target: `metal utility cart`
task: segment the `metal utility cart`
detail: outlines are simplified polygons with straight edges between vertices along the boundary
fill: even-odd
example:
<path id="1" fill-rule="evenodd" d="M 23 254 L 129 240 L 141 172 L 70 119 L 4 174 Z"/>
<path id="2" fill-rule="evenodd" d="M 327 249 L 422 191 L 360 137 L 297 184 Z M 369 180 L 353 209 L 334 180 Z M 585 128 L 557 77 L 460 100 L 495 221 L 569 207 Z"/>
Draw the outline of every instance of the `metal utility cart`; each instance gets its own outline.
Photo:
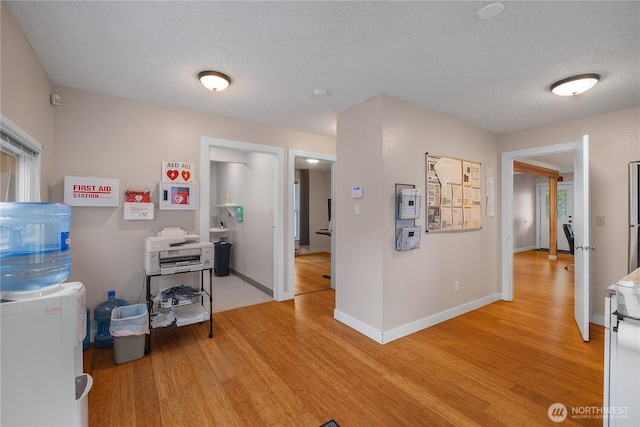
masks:
<path id="1" fill-rule="evenodd" d="M 165 227 L 157 235 L 145 238 L 145 277 L 150 331 L 155 327 L 162 327 L 172 325 L 183 326 L 208 320 L 210 324 L 209 338 L 213 337 L 212 299 L 212 287 L 214 263 L 213 254 L 213 244 L 208 241 L 201 241 L 199 235 L 189 234 L 180 227 Z M 152 293 L 152 278 L 161 276 L 168 277 L 185 273 L 199 273 L 199 286 L 195 288 L 183 285 L 162 290 L 158 287 L 158 292 Z M 146 353 L 151 352 L 151 331 L 147 338 Z M 204 309 L 204 299 L 207 294 L 209 298 L 209 311 Z M 205 288 L 205 272 L 209 273 L 209 281 L 208 292 Z M 178 288 L 183 288 L 177 292 L 173 292 Z M 171 290 L 170 294 L 165 291 Z"/>
<path id="2" fill-rule="evenodd" d="M 213 338 L 213 323 L 212 306 L 213 298 L 212 294 L 213 268 L 208 267 L 195 271 L 199 276 L 199 288 L 200 293 L 197 298 L 190 301 L 182 300 L 178 305 L 174 305 L 174 301 L 166 302 L 157 299 L 160 294 L 160 290 L 155 296 L 152 292 L 152 278 L 157 277 L 167 277 L 167 275 L 157 274 L 145 274 L 146 290 L 146 300 L 149 313 L 149 328 L 150 332 L 147 336 L 145 351 L 147 354 L 151 352 L 151 336 L 153 328 L 152 319 L 159 315 L 167 315 L 171 312 L 180 310 L 185 311 L 189 311 L 193 314 L 181 321 L 177 317 L 166 325 L 156 326 L 155 327 L 164 327 L 173 324 L 177 326 L 184 326 L 195 323 L 200 323 L 209 320 L 209 338 Z M 204 308 L 205 297 L 208 297 L 209 305 L 208 311 Z M 205 288 L 205 274 L 208 275 L 208 289 Z M 188 273 L 193 273 L 194 271 L 175 272 L 173 275 Z M 192 310 L 197 306 L 202 310 Z"/>

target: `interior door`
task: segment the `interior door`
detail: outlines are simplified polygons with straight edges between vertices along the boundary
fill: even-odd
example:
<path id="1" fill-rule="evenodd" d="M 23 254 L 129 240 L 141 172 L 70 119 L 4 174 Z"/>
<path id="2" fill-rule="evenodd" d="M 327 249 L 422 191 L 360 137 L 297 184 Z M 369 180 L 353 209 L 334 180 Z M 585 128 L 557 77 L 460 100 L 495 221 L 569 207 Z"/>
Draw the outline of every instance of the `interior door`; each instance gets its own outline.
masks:
<path id="1" fill-rule="evenodd" d="M 590 157 L 588 136 L 584 135 L 582 141 L 577 143 L 574 152 L 574 241 L 575 245 L 574 254 L 574 317 L 584 341 L 589 341 L 590 301 L 591 279 L 591 250 L 595 250 L 591 243 L 590 228 L 590 198 L 589 165 Z"/>
<path id="2" fill-rule="evenodd" d="M 563 224 L 568 223 L 573 226 L 573 204 L 574 200 L 573 191 L 573 184 L 566 183 L 566 184 L 559 183 L 557 189 L 557 250 L 570 251 L 568 242 L 563 229 Z M 549 249 L 549 184 L 539 185 L 539 197 L 540 203 L 538 207 L 538 212 L 540 226 L 537 230 L 540 248 L 545 249 Z"/>

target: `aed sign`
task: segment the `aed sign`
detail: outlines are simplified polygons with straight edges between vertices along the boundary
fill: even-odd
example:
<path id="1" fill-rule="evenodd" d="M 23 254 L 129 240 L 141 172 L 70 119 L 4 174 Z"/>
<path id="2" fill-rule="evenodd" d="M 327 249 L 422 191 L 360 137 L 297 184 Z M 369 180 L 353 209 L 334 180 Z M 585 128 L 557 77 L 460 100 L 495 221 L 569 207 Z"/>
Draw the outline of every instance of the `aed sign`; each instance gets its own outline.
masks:
<path id="1" fill-rule="evenodd" d="M 190 183 L 194 181 L 195 169 L 193 164 L 177 161 L 162 161 L 162 177 L 161 182 L 178 183 Z"/>
<path id="2" fill-rule="evenodd" d="M 65 176 L 64 181 L 64 202 L 71 206 L 115 207 L 119 207 L 119 180 L 106 178 L 84 177 Z"/>

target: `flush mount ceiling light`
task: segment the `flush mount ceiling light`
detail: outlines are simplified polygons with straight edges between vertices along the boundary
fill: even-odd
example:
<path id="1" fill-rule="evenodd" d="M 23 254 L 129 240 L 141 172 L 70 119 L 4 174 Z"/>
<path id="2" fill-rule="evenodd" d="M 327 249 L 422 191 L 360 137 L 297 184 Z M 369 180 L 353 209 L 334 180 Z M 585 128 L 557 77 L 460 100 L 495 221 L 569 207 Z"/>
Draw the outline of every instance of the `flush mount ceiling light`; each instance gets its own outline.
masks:
<path id="1" fill-rule="evenodd" d="M 231 79 L 226 75 L 222 73 L 214 71 L 203 71 L 198 74 L 199 81 L 208 89 L 215 92 L 224 90 L 230 85 Z"/>
<path id="2" fill-rule="evenodd" d="M 598 83 L 601 76 L 599 74 L 591 73 L 589 74 L 583 74 L 570 77 L 561 80 L 551 85 L 550 90 L 555 94 L 561 96 L 575 96 L 588 90 Z"/>
<path id="3" fill-rule="evenodd" d="M 316 159 L 312 159 L 310 158 L 305 160 L 308 161 L 306 162 L 313 164 L 317 163 L 320 161 Z"/>
<path id="4" fill-rule="evenodd" d="M 497 2 L 494 2 L 487 4 L 478 10 L 477 15 L 480 20 L 486 20 L 491 19 L 499 15 L 503 12 L 505 7 L 503 3 Z"/>

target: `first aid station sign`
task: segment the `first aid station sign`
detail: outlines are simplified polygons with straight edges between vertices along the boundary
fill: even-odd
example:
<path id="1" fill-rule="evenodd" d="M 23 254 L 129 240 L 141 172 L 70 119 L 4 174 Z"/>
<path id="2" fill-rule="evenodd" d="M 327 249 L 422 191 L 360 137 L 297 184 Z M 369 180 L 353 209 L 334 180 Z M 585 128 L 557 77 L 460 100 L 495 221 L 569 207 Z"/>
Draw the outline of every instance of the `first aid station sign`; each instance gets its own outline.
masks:
<path id="1" fill-rule="evenodd" d="M 64 181 L 64 202 L 71 206 L 115 207 L 119 207 L 119 180 L 106 178 L 84 177 L 65 176 Z"/>

